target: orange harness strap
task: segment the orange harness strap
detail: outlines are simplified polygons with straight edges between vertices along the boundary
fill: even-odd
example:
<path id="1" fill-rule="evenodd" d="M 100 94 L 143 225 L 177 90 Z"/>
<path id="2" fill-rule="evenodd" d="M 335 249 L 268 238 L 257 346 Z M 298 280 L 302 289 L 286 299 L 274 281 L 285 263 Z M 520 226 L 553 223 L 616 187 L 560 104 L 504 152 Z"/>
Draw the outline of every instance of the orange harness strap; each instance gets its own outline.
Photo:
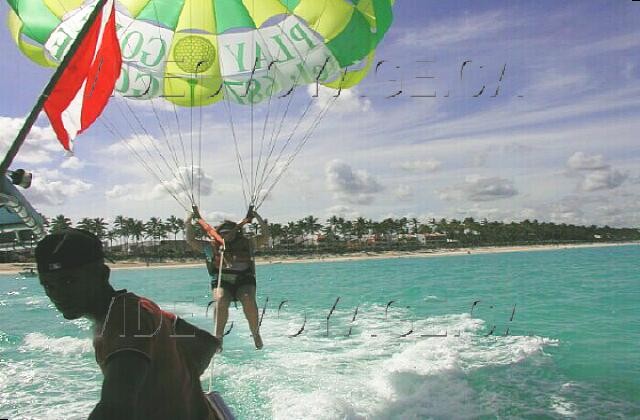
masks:
<path id="1" fill-rule="evenodd" d="M 224 246 L 224 240 L 221 236 L 216 230 L 216 229 L 211 226 L 205 221 L 201 218 L 198 218 L 198 223 L 209 237 L 220 246 Z"/>

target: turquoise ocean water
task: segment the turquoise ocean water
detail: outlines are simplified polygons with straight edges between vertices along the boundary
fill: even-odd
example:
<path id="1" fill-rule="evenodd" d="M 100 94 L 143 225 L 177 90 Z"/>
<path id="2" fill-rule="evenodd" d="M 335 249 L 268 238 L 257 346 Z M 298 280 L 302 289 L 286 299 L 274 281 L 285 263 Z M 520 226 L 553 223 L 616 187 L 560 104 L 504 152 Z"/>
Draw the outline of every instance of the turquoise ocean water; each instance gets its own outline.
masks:
<path id="1" fill-rule="evenodd" d="M 588 418 L 640 418 L 640 245 L 512 253 L 258 266 L 260 307 L 269 298 L 261 327 L 266 349 L 255 352 L 241 310 L 231 309 L 230 318 L 235 325 L 225 340 L 225 351 L 214 359 L 215 389 L 219 390 L 240 419 L 257 419 Z M 19 279 L 0 276 L 0 417 L 46 419 L 85 418 L 98 399 L 101 375 L 94 359 L 88 321 L 65 321 L 48 301 L 36 279 Z M 113 271 L 111 283 L 157 301 L 162 307 L 207 328 L 212 319 L 205 316 L 208 293 L 204 266 L 200 269 L 149 269 Z M 341 297 L 330 320 L 327 337 L 327 315 L 337 297 Z M 306 314 L 304 333 L 291 338 L 302 326 Z M 470 315 L 472 301 L 481 300 Z"/>

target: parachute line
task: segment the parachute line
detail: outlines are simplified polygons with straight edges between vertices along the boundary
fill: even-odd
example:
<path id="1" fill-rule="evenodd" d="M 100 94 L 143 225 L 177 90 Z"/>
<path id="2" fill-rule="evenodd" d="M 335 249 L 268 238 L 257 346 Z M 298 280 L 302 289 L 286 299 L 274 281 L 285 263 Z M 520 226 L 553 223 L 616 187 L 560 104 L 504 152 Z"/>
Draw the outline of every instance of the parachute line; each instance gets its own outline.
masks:
<path id="1" fill-rule="evenodd" d="M 150 100 L 154 114 L 163 134 L 167 149 L 168 149 L 173 161 L 175 166 L 174 168 L 176 176 L 181 186 L 186 190 L 187 186 L 187 180 L 185 179 L 181 169 L 180 170 L 180 165 L 177 152 L 173 146 L 171 142 L 171 138 L 172 134 L 167 135 L 167 133 L 164 128 L 162 121 L 157 111 L 154 100 Z M 167 124 L 167 130 L 171 129 L 170 128 L 170 124 Z M 174 110 L 175 113 L 175 107 Z"/>
<path id="2" fill-rule="evenodd" d="M 269 45 L 270 37 L 278 34 L 289 38 L 287 18 L 303 19 L 306 36 L 315 43 L 306 48 L 294 41 L 284 49 L 261 48 L 249 53 L 255 60 L 248 70 L 243 64 L 237 81 L 233 72 L 220 61 L 219 73 L 206 71 L 211 62 L 207 55 L 198 51 L 196 45 L 178 55 L 166 54 L 163 69 L 181 78 L 180 83 L 174 86 L 156 78 L 156 69 L 135 57 L 129 62 L 131 83 L 124 85 L 124 97 L 133 96 L 150 101 L 152 117 L 123 98 L 126 108 L 116 100 L 116 109 L 124 123 L 104 124 L 112 133 L 132 131 L 128 138 L 119 136 L 126 147 L 140 162 L 141 166 L 163 185 L 184 209 L 202 205 L 203 191 L 208 192 L 203 165 L 210 163 L 206 145 L 211 144 L 217 155 L 224 156 L 218 149 L 226 146 L 217 139 L 222 136 L 208 129 L 207 111 L 202 106 L 220 99 L 222 108 L 216 108 L 225 118 L 233 139 L 235 157 L 245 205 L 260 208 L 271 194 L 337 101 L 347 72 L 343 75 L 337 95 L 314 102 L 320 95 L 320 85 L 332 81 L 331 87 L 336 88 L 340 65 L 326 45 L 320 49 L 315 47 L 323 42 L 321 27 L 334 16 L 328 1 L 317 10 L 317 18 L 310 22 L 286 8 L 284 17 L 265 32 L 259 27 L 247 29 L 242 38 L 252 45 Z M 152 2 L 149 10 L 158 22 L 162 21 L 162 2 Z M 184 12 L 184 19 L 198 19 L 196 3 L 191 2 Z M 226 46 L 223 38 L 212 45 L 214 55 Z M 164 28 L 156 25 L 158 39 L 168 39 Z M 135 28 L 136 18 L 124 21 L 124 29 Z M 179 99 L 177 90 L 183 85 L 188 98 Z M 294 56 L 296 65 L 289 68 L 286 63 Z M 181 70 L 173 72 L 171 63 L 177 63 Z M 173 112 L 173 120 L 161 114 Z M 218 76 L 220 87 L 213 93 Z M 156 100 L 172 102 L 169 107 Z M 188 140 L 183 129 L 189 129 Z M 315 81 L 316 86 L 305 86 Z M 253 5 L 261 3 L 251 0 Z"/>
<path id="3" fill-rule="evenodd" d="M 268 196 L 290 164 L 285 164 L 285 169 L 282 170 L 271 188 L 269 188 L 263 197 L 259 197 L 266 180 L 273 172 L 277 167 L 284 152 L 289 145 L 302 121 L 310 108 L 309 104 L 296 123 L 291 133 L 280 150 L 276 159 L 272 166 L 269 166 L 270 160 L 275 150 L 276 143 L 279 138 L 283 128 L 293 100 L 294 95 L 289 95 L 294 91 L 302 76 L 302 70 L 297 75 L 291 89 L 287 95 L 288 98 L 286 106 L 277 128 L 271 133 L 269 152 L 261 174 L 260 181 L 256 183 L 256 187 L 252 189 L 252 199 L 251 204 L 261 203 L 256 208 L 260 206 Z M 306 63 L 311 52 L 309 50 L 303 55 L 294 44 L 293 47 L 301 58 L 304 55 L 303 60 L 303 68 Z M 326 3 L 314 28 L 316 30 L 322 19 L 327 6 Z M 269 101 L 267 105 L 270 108 L 273 91 L 271 91 Z M 252 147 L 253 145 L 253 124 L 252 126 Z M 295 154 L 297 155 L 301 149 L 300 147 Z M 282 29 L 281 28 L 282 35 L 286 35 Z M 261 37 L 265 43 L 261 33 L 258 32 Z M 322 73 L 320 71 L 318 79 Z M 266 121 L 264 126 L 266 130 Z M 256 177 L 258 170 L 256 169 Z"/>
<path id="4" fill-rule="evenodd" d="M 125 140 L 124 143 L 128 150 L 134 154 L 148 173 L 158 180 L 163 186 L 165 189 L 176 201 L 186 211 L 188 211 L 188 207 L 186 207 L 173 191 L 169 188 L 155 172 L 147 163 L 138 152 L 135 148 L 131 147 Z M 116 123 L 111 126 L 111 123 L 106 115 L 102 115 L 104 116 L 98 121 L 116 138 L 123 138 L 122 134 L 118 131 Z"/>
<path id="5" fill-rule="evenodd" d="M 124 102 L 133 118 L 137 121 L 144 133 L 150 141 L 154 149 L 160 158 L 167 168 L 171 169 L 171 166 L 168 162 L 162 151 L 158 146 L 156 142 L 153 137 L 146 128 L 138 116 L 134 111 L 126 99 Z M 155 161 L 152 154 L 147 147 L 143 140 L 141 143 L 145 151 L 151 160 Z M 171 180 L 171 173 L 168 177 L 162 169 L 156 162 L 159 172 L 164 178 L 166 180 Z M 191 194 L 191 201 L 193 204 L 193 194 Z M 182 186 L 186 188 L 186 184 Z M 193 192 L 193 186 L 192 189 Z"/>

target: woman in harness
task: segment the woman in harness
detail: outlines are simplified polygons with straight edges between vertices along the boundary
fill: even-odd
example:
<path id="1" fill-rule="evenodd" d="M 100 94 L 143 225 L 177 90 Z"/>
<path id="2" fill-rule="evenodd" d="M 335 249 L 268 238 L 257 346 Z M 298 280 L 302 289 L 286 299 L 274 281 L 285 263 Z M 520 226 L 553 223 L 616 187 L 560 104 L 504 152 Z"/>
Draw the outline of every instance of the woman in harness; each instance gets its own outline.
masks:
<path id="1" fill-rule="evenodd" d="M 218 303 L 217 310 L 215 333 L 216 337 L 222 339 L 228 318 L 228 311 L 231 301 L 240 301 L 252 335 L 256 349 L 261 349 L 263 344 L 259 331 L 258 308 L 256 300 L 256 291 L 255 250 L 268 244 L 269 236 L 269 229 L 267 223 L 254 211 L 250 209 L 246 218 L 238 223 L 227 221 L 215 228 L 214 238 L 210 241 L 196 240 L 192 222 L 194 215 L 200 224 L 208 226 L 197 214 L 189 214 L 185 221 L 185 234 L 187 243 L 196 251 L 204 253 L 206 260 L 206 266 L 211 279 L 211 287 Z M 250 238 L 243 233 L 243 226 L 250 223 L 255 218 L 260 226 L 260 234 Z M 224 259 L 222 263 L 222 276 L 220 280 L 220 288 L 218 288 L 218 275 L 220 267 L 220 254 L 221 243 L 220 239 L 224 239 Z"/>

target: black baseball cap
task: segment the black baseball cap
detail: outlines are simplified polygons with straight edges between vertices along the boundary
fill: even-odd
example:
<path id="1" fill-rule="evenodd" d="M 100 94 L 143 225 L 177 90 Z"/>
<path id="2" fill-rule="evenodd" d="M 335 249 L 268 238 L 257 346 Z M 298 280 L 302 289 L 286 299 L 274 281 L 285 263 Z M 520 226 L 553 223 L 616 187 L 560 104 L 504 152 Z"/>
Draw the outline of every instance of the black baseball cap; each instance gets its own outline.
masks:
<path id="1" fill-rule="evenodd" d="M 237 223 L 227 220 L 220 225 L 219 225 L 217 229 L 219 233 L 223 234 L 231 231 L 237 229 Z"/>
<path id="2" fill-rule="evenodd" d="M 38 271 L 40 273 L 49 273 L 64 269 L 76 268 L 87 264 L 104 260 L 104 255 L 102 243 L 98 237 L 89 231 L 73 228 L 67 228 L 51 234 L 47 236 L 38 243 L 36 247 L 35 254 Z"/>

